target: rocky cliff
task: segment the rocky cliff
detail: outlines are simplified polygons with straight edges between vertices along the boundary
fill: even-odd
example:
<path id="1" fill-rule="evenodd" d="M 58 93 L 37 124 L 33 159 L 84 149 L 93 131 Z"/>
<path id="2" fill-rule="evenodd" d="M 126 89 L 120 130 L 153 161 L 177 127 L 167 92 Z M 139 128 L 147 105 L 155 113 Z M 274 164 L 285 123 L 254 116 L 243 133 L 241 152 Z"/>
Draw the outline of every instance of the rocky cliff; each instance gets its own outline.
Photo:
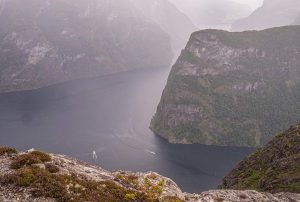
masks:
<path id="1" fill-rule="evenodd" d="M 285 129 L 300 119 L 300 85 L 299 81 L 300 71 L 300 26 L 290 26 L 258 31 L 250 31 L 237 33 L 215 30 L 205 30 L 193 33 L 186 47 L 182 52 L 172 69 L 156 113 L 152 120 L 150 128 L 156 133 L 174 143 L 198 143 L 211 145 L 234 146 L 259 146 L 270 140 L 274 134 Z"/>
<path id="2" fill-rule="evenodd" d="M 22 153 L 17 153 L 15 149 L 4 147 L 0 147 L 0 200 L 14 202 L 14 201 L 31 202 L 36 201 L 41 202 L 70 201 L 89 201 L 93 202 L 102 201 L 109 201 L 122 202 L 126 201 L 139 202 L 145 201 L 154 202 L 154 201 L 161 202 L 215 202 L 226 201 L 230 202 L 241 201 L 257 201 L 292 202 L 300 200 L 300 194 L 286 193 L 273 194 L 247 190 L 243 191 L 227 190 L 215 190 L 209 191 L 199 194 L 193 194 L 183 193 L 173 181 L 158 174 L 153 172 L 145 173 L 135 173 L 122 171 L 110 172 L 98 167 L 89 165 L 74 159 L 61 155 L 47 154 L 36 150 L 32 150 Z"/>
<path id="3" fill-rule="evenodd" d="M 47 0 L 43 1 L 37 0 L 0 0 L 0 92 L 31 89 L 69 80 L 86 77 L 96 76 L 130 70 L 144 68 L 168 67 L 172 59 L 170 37 L 163 31 L 159 25 L 144 16 L 139 9 L 135 7 L 131 0 Z"/>
<path id="4" fill-rule="evenodd" d="M 221 187 L 229 189 L 253 189 L 261 191 L 265 191 L 274 193 L 279 192 L 291 192 L 300 193 L 300 124 L 293 126 L 288 130 L 278 135 L 270 142 L 265 146 L 254 153 L 238 164 L 224 179 Z"/>
<path id="5" fill-rule="evenodd" d="M 263 5 L 255 10 L 251 15 L 245 18 L 240 19 L 236 21 L 232 24 L 232 31 L 256 30 L 260 30 L 273 27 L 284 26 L 293 24 L 300 12 L 300 0 L 264 0 Z"/>

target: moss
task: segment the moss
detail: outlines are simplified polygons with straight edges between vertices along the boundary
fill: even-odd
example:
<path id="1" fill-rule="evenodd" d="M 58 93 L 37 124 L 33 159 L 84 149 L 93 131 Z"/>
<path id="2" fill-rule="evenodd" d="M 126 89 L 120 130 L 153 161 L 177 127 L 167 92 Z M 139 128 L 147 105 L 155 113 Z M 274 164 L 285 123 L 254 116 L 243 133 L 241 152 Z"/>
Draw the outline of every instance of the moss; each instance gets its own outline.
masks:
<path id="1" fill-rule="evenodd" d="M 139 187 L 138 186 L 138 177 L 132 174 L 127 174 L 125 173 L 121 174 L 123 173 L 118 173 L 116 176 L 116 180 L 121 182 L 127 186 L 131 186 L 135 188 Z"/>
<path id="2" fill-rule="evenodd" d="M 46 164 L 46 169 L 43 169 L 24 164 L 25 167 L 22 167 L 7 175 L 1 176 L 0 180 L 1 184 L 10 184 L 21 187 L 29 187 L 33 196 L 38 197 L 50 197 L 62 202 L 69 201 L 79 202 L 82 201 L 89 201 L 94 202 L 101 201 L 114 202 L 135 201 L 156 202 L 158 195 L 151 194 L 150 197 L 142 188 L 138 187 L 134 188 L 125 186 L 123 187 L 111 180 L 101 181 L 100 182 L 79 177 L 75 174 L 66 175 L 57 173 L 51 173 L 47 167 L 52 164 Z M 122 180 L 133 182 L 137 180 L 136 176 L 132 175 L 123 175 L 127 177 L 122 176 Z M 150 193 L 154 193 L 160 192 L 158 187 L 162 186 L 163 182 L 154 185 Z M 30 156 L 30 159 L 34 155 L 26 155 L 26 158 Z M 127 184 L 123 181 L 121 181 L 121 184 Z M 20 155 L 23 159 L 25 155 Z"/>
<path id="3" fill-rule="evenodd" d="M 137 199 L 137 198 L 136 194 L 132 193 L 127 193 L 124 198 L 126 201 L 133 201 Z"/>
<path id="4" fill-rule="evenodd" d="M 158 182 L 156 182 L 152 181 L 149 177 L 146 177 L 144 180 L 143 190 L 151 200 L 155 200 L 156 199 L 162 194 L 164 185 L 165 184 L 164 179 L 162 179 Z"/>
<path id="5" fill-rule="evenodd" d="M 277 188 L 280 189 L 282 191 L 287 191 L 295 193 L 300 193 L 300 182 L 294 182 L 296 183 L 291 183 L 286 185 L 282 185 Z"/>
<path id="6" fill-rule="evenodd" d="M 246 188 L 255 189 L 259 189 L 259 181 L 262 177 L 262 173 L 259 171 L 251 170 L 248 177 L 245 178 L 242 186 Z"/>
<path id="7" fill-rule="evenodd" d="M 0 156 L 7 154 L 9 155 L 12 154 L 17 154 L 17 150 L 15 148 L 5 147 L 0 147 Z"/>
<path id="8" fill-rule="evenodd" d="M 118 185 L 112 181 L 106 181 L 98 182 L 91 180 L 81 179 L 74 175 L 67 175 L 55 174 L 51 173 L 46 170 L 41 169 L 33 167 L 26 167 L 18 170 L 11 174 L 4 176 L 5 180 L 2 179 L 1 182 L 7 184 L 13 184 L 17 186 L 23 186 L 30 187 L 32 191 L 33 196 L 38 197 L 48 197 L 57 199 L 57 201 L 99 201 L 100 198 L 103 201 L 117 201 L 121 202 L 125 200 L 130 201 L 140 200 L 141 201 L 150 201 L 145 194 L 137 191 L 131 190 L 126 189 Z"/>
<path id="9" fill-rule="evenodd" d="M 16 183 L 21 186 L 25 186 L 25 187 L 29 186 L 34 182 L 35 178 L 35 176 L 32 170 L 27 168 L 26 168 L 22 170 L 18 173 L 19 177 Z"/>

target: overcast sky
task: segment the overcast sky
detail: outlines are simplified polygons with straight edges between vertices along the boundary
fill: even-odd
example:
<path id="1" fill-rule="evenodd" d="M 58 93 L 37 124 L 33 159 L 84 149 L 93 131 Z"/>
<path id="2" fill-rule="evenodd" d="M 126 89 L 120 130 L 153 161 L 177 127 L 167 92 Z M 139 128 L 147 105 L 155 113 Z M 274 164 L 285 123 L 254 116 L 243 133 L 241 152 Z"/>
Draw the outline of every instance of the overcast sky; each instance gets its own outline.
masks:
<path id="1" fill-rule="evenodd" d="M 249 4 L 247 5 L 251 6 L 252 9 L 254 9 L 262 5 L 263 1 L 264 0 L 232 0 L 239 3 Z"/>

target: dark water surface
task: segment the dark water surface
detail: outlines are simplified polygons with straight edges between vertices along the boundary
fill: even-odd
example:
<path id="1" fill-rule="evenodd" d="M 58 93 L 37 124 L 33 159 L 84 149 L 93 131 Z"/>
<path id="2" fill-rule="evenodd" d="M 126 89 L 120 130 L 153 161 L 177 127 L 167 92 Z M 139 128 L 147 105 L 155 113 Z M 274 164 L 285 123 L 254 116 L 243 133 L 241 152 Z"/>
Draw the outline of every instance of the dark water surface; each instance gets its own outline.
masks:
<path id="1" fill-rule="evenodd" d="M 215 188 L 226 173 L 239 161 L 253 150 L 245 148 L 231 148 L 197 145 L 172 145 L 152 133 L 148 128 L 151 118 L 154 114 L 167 78 L 168 70 L 164 69 L 144 70 L 91 79 L 79 80 L 31 91 L 0 94 L 0 144 L 16 147 L 20 150 L 26 150 L 30 148 L 36 148 L 55 153 L 63 153 L 91 163 L 95 163 L 106 169 L 115 170 L 119 169 L 137 171 L 154 171 L 171 178 L 185 191 L 192 192 L 198 192 Z M 98 156 L 97 162 L 93 160 L 92 154 L 95 150 Z"/>

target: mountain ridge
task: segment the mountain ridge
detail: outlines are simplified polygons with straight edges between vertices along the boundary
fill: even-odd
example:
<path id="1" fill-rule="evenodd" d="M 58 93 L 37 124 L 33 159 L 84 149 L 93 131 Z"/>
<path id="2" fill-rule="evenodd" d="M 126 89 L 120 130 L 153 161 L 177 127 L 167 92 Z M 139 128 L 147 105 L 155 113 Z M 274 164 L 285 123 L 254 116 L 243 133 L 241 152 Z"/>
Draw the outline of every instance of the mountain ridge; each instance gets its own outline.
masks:
<path id="1" fill-rule="evenodd" d="M 19 0 L 6 1 L 2 0 L 0 6 L 0 92 L 34 89 L 53 84 L 81 78 L 98 76 L 144 68 L 160 68 L 169 66 L 173 57 L 170 38 L 157 24 L 143 16 L 141 12 L 128 0 L 121 1 L 117 0 L 91 0 L 85 1 L 81 0 L 45 1 L 30 0 L 30 3 Z"/>
<path id="2" fill-rule="evenodd" d="M 292 25 L 296 18 L 300 12 L 300 2 L 297 0 L 264 0 L 263 5 L 255 10 L 251 15 L 245 18 L 240 19 L 236 21 L 232 24 L 231 31 L 235 31 L 256 30 L 261 30 L 269 28 L 283 26 Z"/>

